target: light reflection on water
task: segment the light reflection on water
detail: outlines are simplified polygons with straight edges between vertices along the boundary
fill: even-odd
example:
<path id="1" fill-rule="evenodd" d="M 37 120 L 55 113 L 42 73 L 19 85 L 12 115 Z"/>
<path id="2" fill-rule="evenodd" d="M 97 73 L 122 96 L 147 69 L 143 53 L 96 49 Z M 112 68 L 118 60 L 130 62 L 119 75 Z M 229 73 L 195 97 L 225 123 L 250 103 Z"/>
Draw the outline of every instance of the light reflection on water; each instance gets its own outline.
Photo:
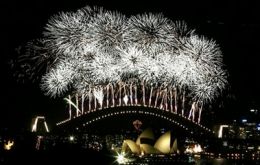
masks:
<path id="1" fill-rule="evenodd" d="M 221 158 L 216 158 L 218 159 L 204 159 L 196 160 L 196 165 L 203 165 L 207 164 L 216 165 L 230 165 L 231 162 L 225 159 Z"/>
<path id="2" fill-rule="evenodd" d="M 216 158 L 214 159 L 203 159 L 197 160 L 195 161 L 195 165 L 247 165 L 252 164 L 252 165 L 256 164 L 260 164 L 260 162 L 259 161 L 247 160 L 230 160 L 222 158 Z"/>

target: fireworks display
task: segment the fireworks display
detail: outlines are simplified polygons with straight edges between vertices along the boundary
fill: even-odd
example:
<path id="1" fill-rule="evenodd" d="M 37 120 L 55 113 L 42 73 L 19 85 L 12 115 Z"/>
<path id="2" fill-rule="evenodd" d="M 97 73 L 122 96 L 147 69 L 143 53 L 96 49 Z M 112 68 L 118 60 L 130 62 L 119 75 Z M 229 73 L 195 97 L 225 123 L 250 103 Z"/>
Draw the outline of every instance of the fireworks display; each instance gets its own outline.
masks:
<path id="1" fill-rule="evenodd" d="M 103 9 L 98 7 L 88 7 L 88 6 L 73 12 L 62 12 L 50 18 L 43 33 L 43 37 L 37 42 L 30 42 L 30 49 L 25 57 L 32 60 L 37 58 L 37 65 L 30 65 L 32 74 L 41 73 L 39 69 L 46 71 L 41 77 L 41 88 L 48 95 L 52 97 L 65 97 L 68 102 L 73 101 L 73 107 L 76 106 L 76 116 L 80 115 L 87 111 L 117 106 L 133 105 L 139 105 L 159 108 L 168 111 L 186 116 L 193 121 L 200 122 L 203 106 L 209 104 L 220 95 L 227 85 L 227 75 L 226 71 L 223 67 L 221 50 L 215 41 L 206 38 L 198 35 L 183 22 L 179 21 L 175 22 L 165 17 L 161 14 L 148 13 L 127 17 L 120 13 Z M 70 115 L 72 114 L 70 105 Z"/>

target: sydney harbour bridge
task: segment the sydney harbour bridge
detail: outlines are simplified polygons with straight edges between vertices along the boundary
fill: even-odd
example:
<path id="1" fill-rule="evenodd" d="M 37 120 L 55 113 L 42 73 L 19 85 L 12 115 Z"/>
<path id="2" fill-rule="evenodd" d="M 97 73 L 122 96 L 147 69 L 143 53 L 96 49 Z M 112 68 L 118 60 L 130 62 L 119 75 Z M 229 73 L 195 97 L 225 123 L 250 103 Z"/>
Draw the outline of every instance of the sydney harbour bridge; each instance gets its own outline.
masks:
<path id="1" fill-rule="evenodd" d="M 213 135 L 213 131 L 200 124 L 203 111 L 208 105 L 213 104 L 215 99 L 221 96 L 227 85 L 227 74 L 222 62 L 222 53 L 217 43 L 213 40 L 196 34 L 194 29 L 190 29 L 184 21 L 173 21 L 160 14 L 147 13 L 131 16 L 127 16 L 115 11 L 109 11 L 100 7 L 91 7 L 87 6 L 73 12 L 61 12 L 50 18 L 43 33 L 43 37 L 29 42 L 21 58 L 20 70 L 24 70 L 26 75 L 39 80 L 41 89 L 50 97 L 63 97 L 67 103 L 68 118 L 56 124 L 60 128 L 72 127 L 76 128 L 80 126 L 87 127 L 100 120 L 115 116 L 121 117 L 130 115 L 145 116 L 155 119 L 162 119 L 192 134 L 202 134 Z"/>
<path id="2" fill-rule="evenodd" d="M 174 111 L 171 104 L 167 105 L 167 101 L 163 104 L 163 98 L 154 98 L 150 100 L 147 100 L 148 105 L 142 104 L 131 104 L 139 101 L 141 102 L 146 100 L 140 99 L 132 99 L 136 101 L 132 101 L 124 96 L 120 102 L 120 100 L 105 100 L 104 103 L 106 104 L 99 103 L 98 100 L 87 101 L 83 104 L 75 98 L 75 103 L 72 102 L 72 99 L 64 99 L 68 101 L 68 107 L 69 117 L 65 120 L 61 121 L 56 124 L 58 130 L 67 130 L 73 132 L 79 130 L 83 132 L 91 128 L 92 133 L 95 132 L 93 128 L 97 127 L 97 131 L 98 130 L 103 127 L 106 129 L 111 129 L 108 125 L 112 122 L 116 123 L 120 129 L 124 125 L 127 120 L 133 121 L 135 119 L 140 119 L 144 118 L 150 120 L 153 125 L 157 125 L 160 121 L 164 121 L 164 127 L 175 128 L 182 131 L 185 134 L 196 139 L 200 141 L 206 140 L 200 137 L 204 136 L 208 138 L 212 138 L 216 136 L 214 131 L 193 120 L 187 116 L 184 115 L 183 110 L 180 110 L 180 112 Z M 154 102 L 157 100 L 161 101 L 158 103 Z M 109 130 L 108 131 L 105 133 L 109 133 Z M 85 108 L 85 103 L 87 105 Z M 154 105 L 158 105 L 157 107 Z"/>

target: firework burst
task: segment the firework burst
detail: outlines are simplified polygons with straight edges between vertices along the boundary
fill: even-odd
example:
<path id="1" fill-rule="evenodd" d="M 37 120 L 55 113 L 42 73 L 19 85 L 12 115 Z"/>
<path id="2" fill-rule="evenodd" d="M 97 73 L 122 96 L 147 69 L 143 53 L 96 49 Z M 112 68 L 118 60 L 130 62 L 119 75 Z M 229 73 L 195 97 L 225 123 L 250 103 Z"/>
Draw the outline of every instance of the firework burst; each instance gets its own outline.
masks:
<path id="1" fill-rule="evenodd" d="M 124 35 L 125 41 L 127 44 L 134 45 L 146 52 L 148 56 L 153 56 L 153 55 L 171 48 L 171 47 L 170 43 L 173 42 L 174 36 L 173 32 L 172 34 L 170 23 L 171 21 L 163 16 L 162 14 L 158 14 L 146 13 L 146 14 L 134 16 L 130 17 L 127 23 L 127 30 L 125 34 Z"/>
<path id="2" fill-rule="evenodd" d="M 86 33 L 87 37 L 91 38 L 91 42 L 95 47 L 97 49 L 101 52 L 108 53 L 108 54 L 117 56 L 118 54 L 116 47 L 122 47 L 123 45 L 123 34 L 125 33 L 126 29 L 125 22 L 126 24 L 126 17 L 120 13 L 103 10 L 103 8 L 99 8 L 95 14 L 92 18 L 89 23 L 89 29 L 92 33 Z"/>
<path id="3" fill-rule="evenodd" d="M 40 53 L 35 54 L 34 51 L 27 51 L 26 59 L 38 61 L 37 68 L 48 63 L 48 67 L 43 74 L 41 86 L 47 95 L 54 97 L 70 93 L 70 97 L 66 98 L 71 103 L 74 98 L 77 109 L 77 115 L 82 114 L 87 110 L 90 111 L 94 108 L 100 108 L 121 105 L 141 105 L 160 108 L 171 112 L 180 113 L 187 116 L 194 121 L 200 122 L 202 107 L 206 104 L 210 104 L 214 99 L 220 95 L 227 85 L 227 74 L 223 67 L 222 54 L 216 42 L 205 37 L 196 35 L 194 30 L 190 30 L 184 21 L 179 21 L 174 22 L 160 14 L 147 13 L 140 15 L 132 16 L 129 18 L 118 12 L 110 11 L 97 7 L 92 8 L 87 6 L 75 12 L 62 12 L 50 18 L 43 33 L 43 38 L 37 42 L 30 43 L 30 50 L 35 50 Z M 32 67 L 32 75 L 37 73 Z M 187 109 L 187 104 L 191 105 L 191 109 Z M 88 108 L 83 108 L 86 106 L 85 102 L 88 102 Z M 78 106 L 81 101 L 81 108 Z"/>

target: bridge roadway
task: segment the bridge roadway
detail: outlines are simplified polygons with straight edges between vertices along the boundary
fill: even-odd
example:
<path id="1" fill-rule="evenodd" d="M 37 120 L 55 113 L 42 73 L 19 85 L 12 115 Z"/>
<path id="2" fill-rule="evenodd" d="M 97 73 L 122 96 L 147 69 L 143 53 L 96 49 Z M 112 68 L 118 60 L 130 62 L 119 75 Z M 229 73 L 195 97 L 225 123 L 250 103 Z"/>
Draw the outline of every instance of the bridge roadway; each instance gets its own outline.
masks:
<path id="1" fill-rule="evenodd" d="M 68 130 L 79 129 L 91 127 L 97 123 L 101 121 L 109 118 L 113 118 L 113 122 L 120 119 L 124 118 L 126 119 L 130 117 L 138 119 L 139 118 L 147 118 L 159 123 L 158 121 L 162 120 L 167 122 L 168 124 L 179 128 L 183 130 L 188 134 L 198 137 L 213 137 L 215 136 L 214 132 L 210 129 L 198 123 L 194 122 L 190 120 L 184 116 L 171 112 L 155 108 L 139 106 L 123 106 L 119 107 L 113 107 L 96 110 L 71 119 L 72 120 L 66 120 L 62 122 L 57 123 L 57 129 Z M 110 123 L 104 123 L 108 125 Z"/>

